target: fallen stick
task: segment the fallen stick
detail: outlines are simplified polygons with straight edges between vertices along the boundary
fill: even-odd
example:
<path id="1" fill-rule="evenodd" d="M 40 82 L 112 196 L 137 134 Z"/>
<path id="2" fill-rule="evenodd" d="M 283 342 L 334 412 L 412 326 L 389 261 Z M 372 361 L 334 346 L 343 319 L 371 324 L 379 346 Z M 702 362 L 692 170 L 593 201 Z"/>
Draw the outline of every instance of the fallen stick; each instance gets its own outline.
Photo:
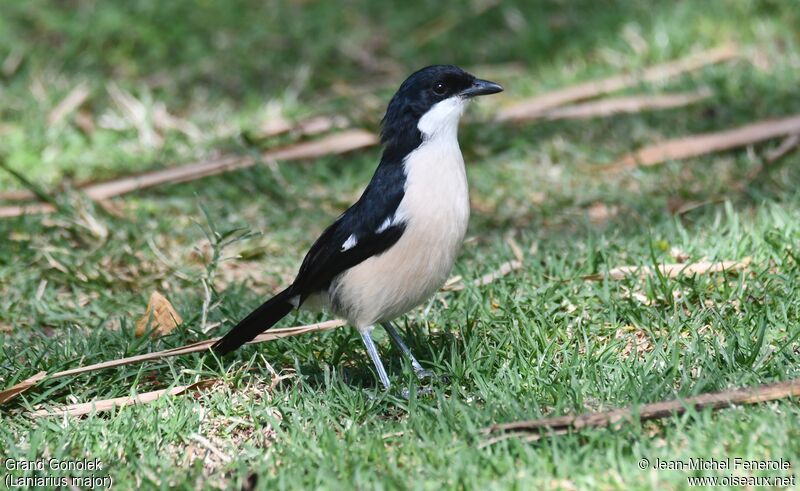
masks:
<path id="1" fill-rule="evenodd" d="M 495 117 L 499 121 L 524 121 L 553 108 L 577 101 L 593 98 L 604 94 L 613 92 L 645 82 L 655 82 L 701 68 L 707 65 L 723 62 L 738 56 L 737 49 L 732 45 L 724 45 L 713 49 L 693 54 L 685 58 L 647 68 L 640 73 L 634 73 L 613 76 L 602 80 L 593 81 L 557 90 L 527 99 L 500 110 Z"/>
<path id="2" fill-rule="evenodd" d="M 31 204 L 17 205 L 12 205 L 0 207 L 0 218 L 8 218 L 31 214 L 45 214 L 55 212 L 55 207 L 49 204 L 43 203 L 29 203 Z"/>
<path id="3" fill-rule="evenodd" d="M 327 132 L 333 129 L 341 129 L 345 128 L 350 124 L 346 117 L 339 116 L 315 116 L 292 123 L 280 117 L 270 120 L 261 129 L 254 132 L 254 137 L 260 139 L 266 139 L 290 133 L 302 136 L 312 136 Z"/>
<path id="4" fill-rule="evenodd" d="M 93 200 L 102 200 L 165 183 L 176 183 L 185 182 L 221 173 L 253 166 L 257 161 L 252 157 L 231 156 L 207 162 L 201 162 L 155 171 L 141 175 L 89 186 L 83 190 Z M 317 158 L 326 155 L 339 154 L 367 147 L 377 143 L 377 137 L 372 133 L 359 129 L 353 129 L 325 137 L 319 140 L 306 142 L 263 152 L 261 156 L 262 160 L 293 160 Z"/>
<path id="5" fill-rule="evenodd" d="M 36 197 L 33 193 L 25 189 L 19 190 L 12 190 L 4 191 L 0 192 L 0 201 L 23 201 L 33 199 Z"/>
<path id="6" fill-rule="evenodd" d="M 176 348 L 102 362 L 62 371 L 47 375 L 42 371 L 32 377 L 24 380 L 10 388 L 0 392 L 0 404 L 9 401 L 46 378 L 50 380 L 104 369 L 124 366 L 151 360 L 158 360 L 207 350 L 221 338 L 212 338 Z M 343 320 L 336 319 L 304 326 L 288 327 L 280 329 L 275 329 L 260 334 L 247 344 L 257 344 L 306 333 L 324 331 L 345 325 Z"/>
<path id="7" fill-rule="evenodd" d="M 220 337 L 216 337 L 180 347 L 92 364 L 49 374 L 41 372 L 0 392 L 0 404 L 7 402 L 44 380 L 50 380 L 100 370 L 182 355 L 205 351 L 209 349 Z M 259 335 L 247 344 L 256 344 L 308 333 L 328 330 L 340 327 L 346 324 L 345 320 L 335 319 L 314 324 L 269 330 Z M 522 263 L 517 260 L 502 264 L 497 271 L 485 275 L 473 281 L 476 286 L 482 286 L 492 282 L 522 267 Z M 451 288 L 451 290 L 459 290 L 463 288 Z"/>
<path id="8" fill-rule="evenodd" d="M 671 278 L 675 278 L 679 276 L 691 276 L 699 274 L 726 272 L 734 272 L 742 270 L 748 267 L 751 262 L 751 257 L 746 257 L 739 261 L 702 261 L 695 263 L 682 263 L 664 264 L 658 265 L 658 270 L 664 276 Z M 621 266 L 609 270 L 608 273 L 601 273 L 583 276 L 582 278 L 586 280 L 597 281 L 606 278 L 617 280 L 621 280 L 631 275 L 638 275 L 639 277 L 654 276 L 655 270 L 649 266 Z"/>
<path id="9" fill-rule="evenodd" d="M 182 355 L 206 351 L 220 338 L 217 337 L 176 348 L 117 359 L 53 373 L 48 376 L 45 372 L 41 372 L 5 390 L 0 392 L 0 404 L 7 402 L 45 379 L 49 380 L 76 375 L 98 370 L 111 368 Z M 327 330 L 342 326 L 346 323 L 340 320 L 332 320 L 314 324 L 270 330 L 261 334 L 247 344 L 256 344 L 296 335 Z"/>
<path id="10" fill-rule="evenodd" d="M 513 260 L 502 264 L 500 266 L 496 271 L 487 274 L 479 278 L 473 280 L 472 284 L 476 286 L 484 286 L 517 270 L 522 269 L 523 263 L 518 260 Z M 442 291 L 460 291 L 465 289 L 467 287 L 459 280 L 457 281 L 450 280 L 442 287 Z"/>
<path id="11" fill-rule="evenodd" d="M 163 169 L 136 176 L 132 176 L 108 182 L 89 185 L 81 190 L 92 200 L 102 200 L 140 190 L 146 189 L 163 183 L 178 183 L 252 166 L 255 162 L 255 158 L 243 156 L 227 156 L 218 159 L 190 164 L 177 167 Z"/>
<path id="12" fill-rule="evenodd" d="M 693 135 L 677 139 L 669 140 L 646 147 L 624 157 L 611 165 L 600 168 L 599 170 L 612 172 L 642 166 L 653 166 L 671 160 L 678 160 L 721 151 L 748 145 L 765 140 L 800 132 L 800 113 L 784 118 L 761 121 L 725 131 Z"/>
<path id="13" fill-rule="evenodd" d="M 669 94 L 660 94 L 649 96 L 637 96 L 619 97 L 555 108 L 532 115 L 529 119 L 545 119 L 549 120 L 570 119 L 587 119 L 612 116 L 616 114 L 637 113 L 648 110 L 661 110 L 687 106 L 709 98 L 713 94 L 708 89 L 699 91 Z"/>
<path id="14" fill-rule="evenodd" d="M 261 158 L 265 160 L 294 160 L 318 158 L 327 155 L 336 155 L 376 145 L 379 141 L 377 135 L 362 129 L 352 129 L 332 134 L 323 138 L 288 146 L 265 152 Z"/>
<path id="15" fill-rule="evenodd" d="M 8 165 L 4 160 L 0 159 L 0 168 L 9 174 L 26 187 L 31 196 L 38 198 L 45 206 L 49 206 L 54 210 L 57 208 L 58 204 L 50 195 L 37 184 L 29 179 L 21 173 Z"/>
<path id="16" fill-rule="evenodd" d="M 677 399 L 601 412 L 596 412 L 575 416 L 563 416 L 493 425 L 482 430 L 483 434 L 503 433 L 502 435 L 488 439 L 480 446 L 486 446 L 507 439 L 525 435 L 529 436 L 528 440 L 537 440 L 549 434 L 562 434 L 572 430 L 578 430 L 589 427 L 612 427 L 617 428 L 628 422 L 659 419 L 683 414 L 690 410 L 699 411 L 705 409 L 717 410 L 730 407 L 737 404 L 752 404 L 800 396 L 800 378 L 776 383 L 705 394 L 684 399 Z"/>
<path id="17" fill-rule="evenodd" d="M 213 175 L 249 167 L 256 165 L 257 159 L 249 156 L 226 156 L 214 160 L 197 162 L 159 170 L 106 182 L 89 185 L 80 189 L 90 198 L 97 201 L 103 200 L 166 183 L 178 183 L 190 181 Z M 305 142 L 263 152 L 260 159 L 269 161 L 310 159 L 328 155 L 340 154 L 368 147 L 377 144 L 378 138 L 374 134 L 362 129 L 351 129 L 316 140 Z M 0 217 L 12 217 L 30 213 L 49 213 L 55 209 L 48 205 L 31 204 L 0 207 Z"/>
<path id="18" fill-rule="evenodd" d="M 44 371 L 40 371 L 35 375 L 15 385 L 10 388 L 0 392 L 0 404 L 4 403 L 16 397 L 21 393 L 27 390 L 45 378 L 48 373 Z"/>
<path id="19" fill-rule="evenodd" d="M 780 145 L 771 151 L 767 152 L 765 155 L 766 162 L 771 164 L 779 160 L 797 148 L 800 143 L 800 132 L 798 132 L 789 136 L 782 141 Z"/>
<path id="20" fill-rule="evenodd" d="M 788 136 L 775 148 L 765 153 L 762 161 L 760 162 L 747 173 L 745 178 L 734 184 L 733 188 L 741 193 L 764 172 L 771 166 L 794 150 L 800 142 L 800 133 L 795 133 Z"/>
<path id="21" fill-rule="evenodd" d="M 79 416 L 88 414 L 107 411 L 118 407 L 122 407 L 130 405 L 137 405 L 150 403 L 166 396 L 176 396 L 185 394 L 190 392 L 201 391 L 209 388 L 215 384 L 216 380 L 211 379 L 207 380 L 203 380 L 187 386 L 178 386 L 171 389 L 165 389 L 147 392 L 133 396 L 129 396 L 106 399 L 83 403 L 72 404 L 63 406 L 46 409 L 42 409 L 28 413 L 35 418 L 49 416 Z"/>
<path id="22" fill-rule="evenodd" d="M 86 83 L 81 82 L 71 90 L 65 98 L 54 107 L 48 115 L 47 120 L 48 126 L 53 126 L 59 123 L 68 115 L 80 107 L 88 98 L 90 94 L 90 90 Z"/>

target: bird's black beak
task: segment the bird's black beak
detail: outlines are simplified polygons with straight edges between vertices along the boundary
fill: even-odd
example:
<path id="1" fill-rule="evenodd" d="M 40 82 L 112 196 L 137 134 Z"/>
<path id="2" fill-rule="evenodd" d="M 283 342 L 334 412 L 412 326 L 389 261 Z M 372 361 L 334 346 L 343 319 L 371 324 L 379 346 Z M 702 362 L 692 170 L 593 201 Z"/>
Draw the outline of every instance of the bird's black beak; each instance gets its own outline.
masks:
<path id="1" fill-rule="evenodd" d="M 500 84 L 482 79 L 475 79 L 470 87 L 462 91 L 459 95 L 466 98 L 470 98 L 478 96 L 487 95 L 498 93 L 504 90 Z"/>

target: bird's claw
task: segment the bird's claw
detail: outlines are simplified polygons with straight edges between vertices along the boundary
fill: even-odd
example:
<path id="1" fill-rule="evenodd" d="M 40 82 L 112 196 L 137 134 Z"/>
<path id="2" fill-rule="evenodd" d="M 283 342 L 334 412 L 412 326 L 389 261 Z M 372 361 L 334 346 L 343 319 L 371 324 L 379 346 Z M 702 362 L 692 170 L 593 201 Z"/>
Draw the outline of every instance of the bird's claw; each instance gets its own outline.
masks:
<path id="1" fill-rule="evenodd" d="M 427 386 L 421 387 L 416 390 L 416 396 L 425 396 L 433 394 L 433 387 L 429 385 Z M 400 394 L 403 399 L 408 400 L 410 399 L 411 392 L 409 388 L 402 389 Z"/>
<path id="2" fill-rule="evenodd" d="M 415 370 L 415 374 L 419 381 L 432 380 L 435 378 L 435 374 L 431 371 L 426 369 L 418 369 L 420 370 Z"/>

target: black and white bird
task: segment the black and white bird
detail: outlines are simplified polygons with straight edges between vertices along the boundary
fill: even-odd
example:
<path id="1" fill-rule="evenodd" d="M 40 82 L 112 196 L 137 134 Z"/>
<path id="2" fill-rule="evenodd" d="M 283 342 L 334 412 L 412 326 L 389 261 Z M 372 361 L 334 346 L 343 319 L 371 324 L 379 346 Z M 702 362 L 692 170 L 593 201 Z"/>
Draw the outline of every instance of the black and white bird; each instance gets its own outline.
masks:
<path id="1" fill-rule="evenodd" d="M 462 154 L 457 139 L 458 124 L 467 102 L 472 97 L 497 93 L 503 90 L 500 84 L 479 79 L 455 66 L 437 65 L 421 69 L 406 79 L 392 98 L 382 121 L 381 143 L 384 147 L 382 158 L 369 184 L 357 202 L 335 220 L 319 237 L 308 252 L 293 283 L 252 312 L 212 347 L 220 356 L 236 349 L 271 327 L 294 309 L 304 305 L 322 307 L 343 318 L 359 331 L 382 384 L 388 391 L 390 382 L 371 336 L 375 325 L 382 325 L 398 347 L 410 360 L 416 374 L 421 378 L 428 375 L 410 351 L 391 322 L 430 298 L 447 280 L 466 232 L 470 211 L 467 181 Z"/>

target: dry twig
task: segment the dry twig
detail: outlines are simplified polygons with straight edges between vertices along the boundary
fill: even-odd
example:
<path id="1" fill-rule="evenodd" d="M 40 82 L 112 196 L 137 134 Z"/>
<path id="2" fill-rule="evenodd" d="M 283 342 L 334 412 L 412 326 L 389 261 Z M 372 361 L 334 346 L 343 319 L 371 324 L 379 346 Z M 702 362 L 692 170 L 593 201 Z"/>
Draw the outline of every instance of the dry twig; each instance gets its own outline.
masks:
<path id="1" fill-rule="evenodd" d="M 176 396 L 191 392 L 201 391 L 209 388 L 215 384 L 216 380 L 211 379 L 209 380 L 203 380 L 187 386 L 180 386 L 169 389 L 165 389 L 148 392 L 134 396 L 129 396 L 100 400 L 84 403 L 72 404 L 54 408 L 42 409 L 30 413 L 32 417 L 55 416 L 77 416 L 106 411 L 119 407 L 149 403 L 159 399 L 165 396 Z"/>
<path id="2" fill-rule="evenodd" d="M 746 257 L 739 261 L 702 261 L 694 263 L 688 263 L 662 264 L 657 267 L 662 275 L 671 278 L 675 278 L 679 276 L 690 276 L 700 274 L 727 272 L 734 272 L 742 270 L 748 267 L 751 262 L 751 257 Z M 631 275 L 637 275 L 641 277 L 651 276 L 655 274 L 655 270 L 649 266 L 621 266 L 609 270 L 608 273 L 601 273 L 583 276 L 583 279 L 596 281 L 606 278 L 617 280 L 621 280 Z"/>
<path id="3" fill-rule="evenodd" d="M 615 163 L 604 167 L 599 170 L 614 172 L 639 166 L 653 166 L 671 160 L 678 160 L 721 151 L 752 144 L 765 140 L 800 132 L 800 113 L 795 115 L 779 119 L 765 120 L 728 130 L 718 132 L 699 134 L 657 143 L 625 156 Z"/>
<path id="4" fill-rule="evenodd" d="M 578 430 L 588 427 L 619 427 L 626 422 L 659 419 L 683 414 L 690 410 L 699 411 L 705 409 L 717 410 L 730 407 L 737 404 L 752 404 L 800 396 L 800 378 L 782 382 L 701 395 L 684 399 L 678 399 L 639 406 L 630 406 L 610 411 L 596 412 L 575 416 L 563 416 L 493 425 L 484 429 L 483 433 L 487 435 L 502 433 L 483 442 L 482 447 L 507 439 L 527 435 L 527 441 L 537 440 L 551 434 L 563 434 L 571 430 Z"/>
<path id="5" fill-rule="evenodd" d="M 0 404 L 5 403 L 45 379 L 49 380 L 86 373 L 94 371 L 139 363 L 151 360 L 156 360 L 204 351 L 208 350 L 219 338 L 213 338 L 176 348 L 150 353 L 112 360 L 58 372 L 48 375 L 43 371 L 32 377 L 23 381 L 0 393 Z M 332 329 L 345 325 L 344 321 L 338 320 L 333 320 L 309 325 L 286 328 L 274 329 L 261 334 L 247 344 L 255 344 L 307 333 Z"/>
<path id="6" fill-rule="evenodd" d="M 586 119 L 611 116 L 616 114 L 631 113 L 637 113 L 648 110 L 657 110 L 670 109 L 690 105 L 709 98 L 712 94 L 710 90 L 706 89 L 700 91 L 668 94 L 645 95 L 611 98 L 590 102 L 555 108 L 541 113 L 533 114 L 530 119 L 544 118 L 549 120 L 570 119 Z"/>
<path id="7" fill-rule="evenodd" d="M 39 372 L 34 376 L 0 392 L 0 404 L 10 401 L 23 392 L 36 385 L 43 380 L 50 380 L 100 370 L 193 353 L 206 351 L 219 339 L 218 337 L 175 348 L 103 362 L 49 374 L 45 372 Z M 337 319 L 323 322 L 301 326 L 268 330 L 252 340 L 247 344 L 255 344 L 308 333 L 323 331 L 344 326 L 346 321 Z M 522 267 L 522 263 L 515 260 L 503 264 L 497 271 L 488 274 L 474 281 L 474 285 L 481 286 L 490 283 Z M 449 290 L 462 290 L 464 285 L 456 285 Z"/>
<path id="8" fill-rule="evenodd" d="M 31 199 L 36 198 L 34 194 L 28 190 L 8 190 L 0 192 L 0 201 L 22 201 Z"/>
<path id="9" fill-rule="evenodd" d="M 349 121 L 344 116 L 316 116 L 301 120 L 293 124 L 282 117 L 271 118 L 255 133 L 254 137 L 261 139 L 267 139 L 289 133 L 293 133 L 300 136 L 311 136 L 321 134 L 336 129 L 341 129 L 345 128 L 349 125 Z"/>
<path id="10" fill-rule="evenodd" d="M 527 99 L 505 108 L 497 113 L 496 119 L 500 121 L 521 121 L 530 119 L 553 108 L 577 101 L 593 98 L 604 94 L 613 92 L 645 82 L 655 82 L 704 67 L 708 65 L 730 60 L 738 55 L 737 49 L 731 45 L 724 45 L 713 49 L 694 54 L 682 59 L 647 68 L 640 73 L 622 74 L 601 80 L 589 82 L 564 88 Z"/>
<path id="11" fill-rule="evenodd" d="M 40 371 L 35 375 L 7 389 L 0 392 L 0 405 L 14 398 L 31 387 L 35 385 L 46 377 L 47 373 L 44 371 Z"/>
<path id="12" fill-rule="evenodd" d="M 88 86 L 84 83 L 80 83 L 71 90 L 68 95 L 55 106 L 48 115 L 47 121 L 49 126 L 53 126 L 61 122 L 64 118 L 78 108 L 88 99 L 90 92 Z"/>
<path id="13" fill-rule="evenodd" d="M 523 263 L 518 260 L 512 260 L 502 264 L 496 271 L 487 274 L 472 281 L 473 285 L 478 286 L 484 286 L 517 270 L 522 269 Z M 442 289 L 442 291 L 459 291 L 463 290 L 467 287 L 459 279 L 456 280 L 452 279 L 448 281 Z"/>
<path id="14" fill-rule="evenodd" d="M 89 185 L 81 189 L 90 198 L 97 201 L 103 200 L 167 183 L 181 183 L 234 170 L 250 167 L 256 164 L 256 159 L 248 156 L 225 156 L 214 160 L 197 162 L 180 166 L 157 170 L 136 176 L 127 177 L 103 183 Z M 361 129 L 353 129 L 327 136 L 318 140 L 300 143 L 264 152 L 260 158 L 270 161 L 310 159 L 349 152 L 374 145 L 379 141 L 374 134 Z M 35 213 L 48 213 L 54 211 L 54 207 L 47 204 L 29 204 L 0 207 L 0 218 Z"/>
<path id="15" fill-rule="evenodd" d="M 770 164 L 779 160 L 797 148 L 800 143 L 800 132 L 791 135 L 786 138 L 774 149 L 765 154 L 765 161 Z"/>

